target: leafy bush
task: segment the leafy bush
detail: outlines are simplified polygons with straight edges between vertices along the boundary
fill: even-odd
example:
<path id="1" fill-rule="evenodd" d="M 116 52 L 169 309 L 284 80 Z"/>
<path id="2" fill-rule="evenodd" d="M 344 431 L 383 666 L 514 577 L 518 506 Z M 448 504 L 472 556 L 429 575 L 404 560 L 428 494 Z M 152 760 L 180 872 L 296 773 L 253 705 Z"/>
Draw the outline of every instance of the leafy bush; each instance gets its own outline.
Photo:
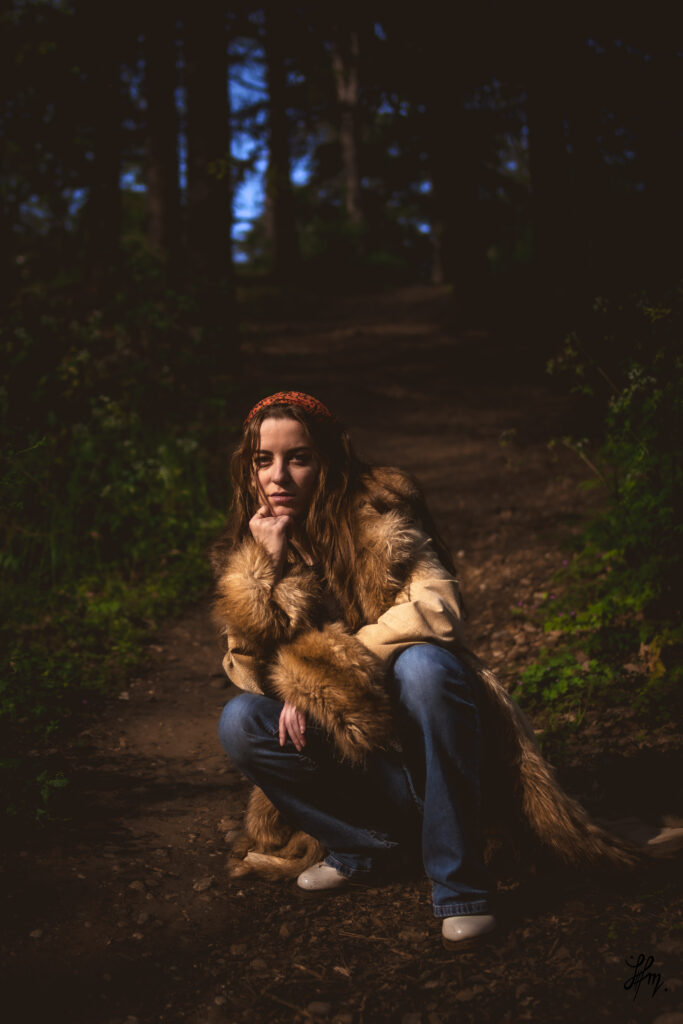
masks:
<path id="1" fill-rule="evenodd" d="M 3 808 L 45 816 L 51 795 L 63 785 L 60 775 L 45 767 L 41 754 L 77 723 L 80 716 L 117 685 L 144 656 L 146 640 L 158 617 L 171 613 L 208 584 L 205 547 L 222 522 L 227 496 L 227 459 L 216 473 L 209 452 L 226 441 L 220 424 L 227 416 L 228 393 L 218 402 L 206 389 L 212 369 L 198 333 L 185 318 L 187 304 L 173 296 L 154 301 L 141 294 L 138 305 L 114 303 L 110 311 L 77 311 L 68 293 L 48 291 L 19 297 L 1 337 L 7 371 L 0 384 L 2 455 L 0 478 L 1 537 L 0 730 L 3 758 L 0 776 L 6 790 Z"/>
<path id="2" fill-rule="evenodd" d="M 609 392 L 603 408 L 604 432 L 596 452 L 587 438 L 564 438 L 608 489 L 608 503 L 603 513 L 583 532 L 578 552 L 556 580 L 562 596 L 542 609 L 546 630 L 562 633 L 561 649 L 547 649 L 523 675 L 518 697 L 530 706 L 570 706 L 581 715 L 589 703 L 621 696 L 641 707 L 667 714 L 681 699 L 683 632 L 681 625 L 683 529 L 681 515 L 683 488 L 683 356 L 680 349 L 680 303 L 655 305 L 642 299 L 629 307 L 630 330 L 620 336 L 614 330 L 616 322 L 623 330 L 627 320 L 623 306 L 614 311 L 605 303 L 597 304 L 600 318 L 606 327 L 602 346 L 593 344 L 590 360 L 576 337 L 569 338 L 561 357 L 551 369 L 572 370 L 578 392 L 594 401 Z"/>

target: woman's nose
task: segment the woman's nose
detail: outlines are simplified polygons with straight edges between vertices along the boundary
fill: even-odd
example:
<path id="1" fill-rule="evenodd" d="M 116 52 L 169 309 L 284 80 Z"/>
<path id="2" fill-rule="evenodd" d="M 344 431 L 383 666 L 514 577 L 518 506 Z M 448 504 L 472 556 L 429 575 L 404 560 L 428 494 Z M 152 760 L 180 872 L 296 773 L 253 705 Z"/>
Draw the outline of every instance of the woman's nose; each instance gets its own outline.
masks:
<path id="1" fill-rule="evenodd" d="M 287 465 L 285 460 L 275 459 L 273 465 L 273 479 L 277 482 L 283 482 L 287 480 L 289 475 Z"/>

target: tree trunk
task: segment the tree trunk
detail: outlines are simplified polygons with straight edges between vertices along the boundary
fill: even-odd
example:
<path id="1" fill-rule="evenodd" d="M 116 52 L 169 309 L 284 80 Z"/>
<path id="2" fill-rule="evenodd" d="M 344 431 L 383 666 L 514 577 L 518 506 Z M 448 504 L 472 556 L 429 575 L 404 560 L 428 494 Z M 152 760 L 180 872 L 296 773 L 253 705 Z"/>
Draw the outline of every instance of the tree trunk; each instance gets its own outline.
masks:
<path id="1" fill-rule="evenodd" d="M 224 5 L 218 0 L 207 0 L 202 4 L 187 5 L 185 16 L 185 54 L 187 97 L 187 237 L 191 272 L 197 281 L 222 282 L 230 276 L 231 266 L 231 181 L 226 18 Z"/>
<path id="2" fill-rule="evenodd" d="M 681 145 L 680 130 L 675 127 L 680 120 L 679 105 L 681 69 L 680 47 L 676 45 L 676 30 L 664 20 L 657 28 L 656 36 L 649 44 L 650 60 L 642 65 L 637 92 L 634 132 L 642 185 L 644 205 L 642 225 L 639 229 L 641 252 L 647 255 L 639 267 L 653 294 L 680 279 L 682 263 L 681 256 L 680 228 L 683 221 L 683 199 L 681 185 Z"/>
<path id="3" fill-rule="evenodd" d="M 446 270 L 444 264 L 443 242 L 445 226 L 441 217 L 437 220 L 435 216 L 432 223 L 431 239 L 432 247 L 431 283 L 436 286 L 440 286 L 446 283 L 447 279 Z"/>
<path id="4" fill-rule="evenodd" d="M 184 16 L 185 60 L 187 99 L 187 250 L 190 281 L 194 283 L 200 304 L 200 322 L 220 374 L 225 374 L 234 368 L 238 350 L 231 249 L 231 177 L 226 10 L 221 0 L 207 0 L 203 3 L 188 4 Z"/>
<path id="5" fill-rule="evenodd" d="M 544 30 L 530 38 L 526 62 L 527 72 L 526 106 L 531 190 L 531 215 L 534 244 L 536 299 L 539 332 L 551 341 L 564 327 L 569 306 L 568 285 L 572 279 L 572 255 L 575 251 L 575 233 L 570 211 L 574 190 L 571 182 L 565 123 L 567 112 L 565 85 L 568 75 L 566 43 L 561 37 L 559 28 L 546 19 Z"/>
<path id="6" fill-rule="evenodd" d="M 290 170 L 289 126 L 287 116 L 285 55 L 283 46 L 287 24 L 286 13 L 276 0 L 272 0 L 266 7 L 265 46 L 269 99 L 268 108 L 269 160 L 266 182 L 266 231 L 272 254 L 272 276 L 277 281 L 286 281 L 295 276 L 299 261 L 299 253 Z"/>
<path id="7" fill-rule="evenodd" d="M 363 225 L 360 166 L 360 126 L 359 109 L 360 81 L 359 68 L 360 54 L 359 33 L 352 28 L 348 33 L 344 46 L 335 45 L 332 52 L 332 63 L 339 107 L 339 133 L 345 184 L 345 195 L 346 209 L 349 221 L 355 228 Z"/>
<path id="8" fill-rule="evenodd" d="M 434 246 L 432 272 L 432 280 L 434 284 L 451 283 L 453 290 L 449 320 L 454 328 L 480 322 L 487 282 L 488 268 L 482 235 L 478 185 L 480 159 L 473 127 L 479 113 L 465 109 L 466 83 L 457 72 L 455 57 L 447 52 L 451 42 L 444 37 L 434 51 L 432 77 L 428 84 L 427 121 L 426 129 L 431 171 L 433 203 L 432 233 Z M 453 72 L 445 76 L 443 68 L 453 68 Z"/>
<path id="9" fill-rule="evenodd" d="M 610 233 L 609 228 L 611 200 L 606 167 L 600 148 L 602 97 L 594 74 L 593 61 L 586 39 L 577 38 L 572 48 L 572 65 L 583 88 L 568 90 L 565 98 L 568 123 L 568 134 L 572 149 L 571 162 L 571 194 L 566 197 L 569 216 L 565 218 L 565 240 L 566 248 L 565 265 L 572 276 L 578 298 L 586 301 L 599 292 L 605 284 L 603 273 L 609 261 L 606 246 Z"/>
<path id="10" fill-rule="evenodd" d="M 145 32 L 145 64 L 147 107 L 147 232 L 150 245 L 166 264 L 169 282 L 177 282 L 181 253 L 180 200 L 178 166 L 178 120 L 175 98 L 177 81 L 176 32 L 177 0 L 170 0 L 160 7 L 147 0 Z"/>
<path id="11" fill-rule="evenodd" d="M 92 161 L 89 193 L 84 217 L 85 239 L 85 275 L 90 287 L 99 295 L 106 285 L 119 260 L 122 205 L 119 179 L 122 159 L 122 141 L 123 102 L 121 77 L 123 27 L 120 8 L 109 0 L 94 6 L 86 2 L 81 6 L 82 37 L 87 48 L 84 58 L 88 71 L 87 84 L 93 134 Z"/>

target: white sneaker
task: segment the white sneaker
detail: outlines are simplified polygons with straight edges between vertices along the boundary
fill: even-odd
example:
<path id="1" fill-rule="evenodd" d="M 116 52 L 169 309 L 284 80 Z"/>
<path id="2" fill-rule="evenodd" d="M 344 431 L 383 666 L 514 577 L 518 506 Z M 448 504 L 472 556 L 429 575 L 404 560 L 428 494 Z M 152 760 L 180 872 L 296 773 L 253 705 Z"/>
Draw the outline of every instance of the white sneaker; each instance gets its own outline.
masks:
<path id="1" fill-rule="evenodd" d="M 447 917 L 443 919 L 442 928 L 442 941 L 445 948 L 454 950 L 465 948 L 484 936 L 493 931 L 496 925 L 496 918 L 492 915 L 467 915 Z"/>
<path id="2" fill-rule="evenodd" d="M 347 877 L 343 875 L 332 866 L 322 861 L 317 864 L 307 869 L 298 876 L 297 881 L 297 885 L 301 888 L 308 891 L 313 891 L 330 889 L 339 887 L 350 881 Z"/>

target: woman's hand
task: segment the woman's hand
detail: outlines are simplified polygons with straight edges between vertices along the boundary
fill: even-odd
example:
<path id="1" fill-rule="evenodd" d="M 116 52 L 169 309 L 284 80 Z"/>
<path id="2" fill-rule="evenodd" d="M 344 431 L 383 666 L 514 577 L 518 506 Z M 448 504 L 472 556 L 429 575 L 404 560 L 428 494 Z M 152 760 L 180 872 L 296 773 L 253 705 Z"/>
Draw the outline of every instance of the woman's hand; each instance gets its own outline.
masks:
<path id="1" fill-rule="evenodd" d="M 288 735 L 298 752 L 300 752 L 305 745 L 306 741 L 305 737 L 306 723 L 304 714 L 298 710 L 293 704 L 286 702 L 282 710 L 279 720 L 279 735 L 280 747 L 285 745 Z"/>
<path id="2" fill-rule="evenodd" d="M 267 506 L 263 503 L 249 522 L 249 527 L 253 537 L 265 547 L 274 563 L 278 576 L 281 576 L 284 568 L 287 546 L 287 539 L 291 531 L 293 523 L 292 517 L 288 515 L 273 516 Z"/>

